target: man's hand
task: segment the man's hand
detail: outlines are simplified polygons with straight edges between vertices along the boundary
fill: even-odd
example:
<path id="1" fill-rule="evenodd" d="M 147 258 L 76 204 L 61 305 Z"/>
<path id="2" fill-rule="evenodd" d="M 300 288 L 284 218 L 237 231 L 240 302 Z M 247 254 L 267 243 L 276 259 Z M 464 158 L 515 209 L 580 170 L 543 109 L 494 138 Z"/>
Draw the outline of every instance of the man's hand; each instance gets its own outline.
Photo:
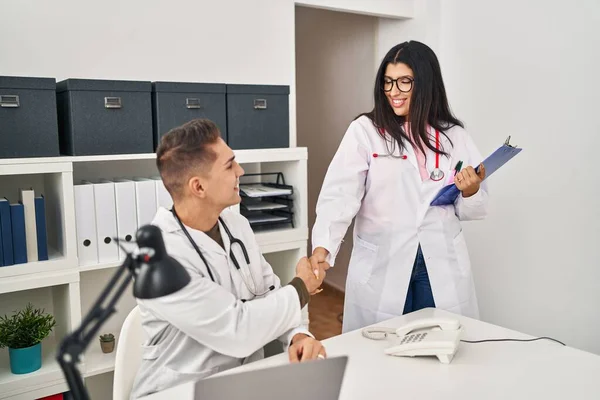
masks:
<path id="1" fill-rule="evenodd" d="M 318 290 L 322 283 L 326 275 L 325 268 L 324 270 L 325 265 L 321 264 L 318 269 L 318 273 L 315 273 L 306 257 L 301 258 L 296 267 L 296 276 L 300 278 L 304 283 L 308 291 L 311 295 L 318 293 Z M 328 268 L 328 263 L 326 267 Z"/>
<path id="2" fill-rule="evenodd" d="M 299 333 L 292 338 L 291 345 L 289 348 L 289 359 L 291 363 L 301 362 L 309 360 L 313 360 L 319 358 L 326 358 L 326 353 L 325 349 L 321 343 L 311 337 L 301 333 Z"/>

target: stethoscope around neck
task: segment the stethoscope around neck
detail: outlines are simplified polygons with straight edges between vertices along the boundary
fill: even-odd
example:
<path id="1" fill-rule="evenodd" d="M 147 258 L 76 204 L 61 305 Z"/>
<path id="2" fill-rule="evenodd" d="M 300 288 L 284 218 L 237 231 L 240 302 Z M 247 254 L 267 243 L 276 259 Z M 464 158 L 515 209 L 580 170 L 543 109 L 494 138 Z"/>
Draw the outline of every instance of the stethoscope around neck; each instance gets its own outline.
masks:
<path id="1" fill-rule="evenodd" d="M 218 220 L 222 225 L 226 232 L 230 243 L 230 248 L 229 255 L 235 267 L 239 272 L 244 283 L 250 293 L 257 297 L 265 295 L 276 288 L 272 284 L 268 290 L 260 294 L 253 291 L 247 283 L 240 265 L 233 251 L 233 245 L 238 244 L 241 249 L 255 289 L 257 286 L 256 281 L 249 265 L 250 261 L 247 250 L 243 242 L 239 239 L 234 237 L 222 218 L 220 216 Z M 209 264 L 196 243 L 191 236 L 186 228 L 181 221 L 176 212 L 173 205 L 171 212 L 189 241 L 205 265 L 212 281 L 216 283 L 215 279 Z M 247 301 L 246 299 L 242 299 L 243 302 Z"/>
<path id="2" fill-rule="evenodd" d="M 439 160 L 440 156 L 439 152 L 436 152 L 435 168 L 430 175 L 430 179 L 433 181 L 441 181 L 444 177 L 444 173 L 439 167 Z M 372 154 L 373 158 L 384 157 L 389 157 L 398 159 L 402 159 L 406 160 L 408 158 L 407 155 L 402 154 L 400 155 L 396 155 L 391 152 L 387 154 L 377 153 L 376 152 Z M 436 128 L 435 134 L 436 132 L 436 150 L 440 151 L 439 150 L 440 146 L 439 132 Z M 383 135 L 385 131 L 379 127 L 378 129 L 379 133 Z"/>

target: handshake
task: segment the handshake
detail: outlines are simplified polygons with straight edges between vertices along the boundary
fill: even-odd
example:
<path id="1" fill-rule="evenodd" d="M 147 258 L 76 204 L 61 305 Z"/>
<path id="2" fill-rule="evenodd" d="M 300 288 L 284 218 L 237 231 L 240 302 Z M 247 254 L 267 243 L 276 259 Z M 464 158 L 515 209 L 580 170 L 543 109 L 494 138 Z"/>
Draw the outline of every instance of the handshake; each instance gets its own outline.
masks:
<path id="1" fill-rule="evenodd" d="M 326 271 L 330 268 L 330 264 L 325 261 L 328 251 L 321 247 L 317 247 L 310 258 L 305 257 L 301 258 L 296 267 L 296 277 L 300 278 L 305 283 L 306 287 L 311 295 L 318 294 L 323 290 L 320 287 L 326 275 Z"/>

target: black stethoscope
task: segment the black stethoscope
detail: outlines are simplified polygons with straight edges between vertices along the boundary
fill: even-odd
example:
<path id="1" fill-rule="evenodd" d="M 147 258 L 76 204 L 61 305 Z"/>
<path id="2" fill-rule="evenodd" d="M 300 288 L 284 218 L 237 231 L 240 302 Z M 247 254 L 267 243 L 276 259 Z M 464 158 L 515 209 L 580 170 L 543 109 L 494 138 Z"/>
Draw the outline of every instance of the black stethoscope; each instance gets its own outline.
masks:
<path id="1" fill-rule="evenodd" d="M 439 160 L 440 156 L 438 152 L 436 152 L 435 169 L 431 173 L 429 178 L 433 181 L 440 181 L 444 178 L 445 174 L 439 167 Z M 407 159 L 407 155 L 394 155 L 393 151 L 388 153 L 390 154 L 373 153 L 373 158 L 382 157 L 390 157 L 394 158 Z M 438 130 L 436 130 L 436 150 L 439 150 L 440 146 L 440 141 L 439 137 L 440 135 Z M 383 134 L 385 131 L 378 127 L 380 134 Z"/>
<path id="2" fill-rule="evenodd" d="M 238 261 L 233 251 L 233 245 L 238 244 L 241 249 L 252 280 L 256 289 L 257 285 L 254 276 L 249 266 L 250 260 L 244 243 L 239 239 L 234 237 L 225 223 L 223 219 L 219 216 L 218 220 L 224 228 L 230 242 L 230 250 L 229 255 L 235 267 L 239 272 L 246 287 L 254 296 L 263 296 L 276 288 L 273 285 L 268 288 L 270 289 L 260 294 L 255 293 L 247 283 Z M 176 212 L 174 206 L 170 209 L 173 215 L 191 244 L 205 265 L 212 281 L 216 283 L 212 272 L 210 266 L 197 245 L 181 221 Z M 244 298 L 242 301 L 246 301 Z"/>

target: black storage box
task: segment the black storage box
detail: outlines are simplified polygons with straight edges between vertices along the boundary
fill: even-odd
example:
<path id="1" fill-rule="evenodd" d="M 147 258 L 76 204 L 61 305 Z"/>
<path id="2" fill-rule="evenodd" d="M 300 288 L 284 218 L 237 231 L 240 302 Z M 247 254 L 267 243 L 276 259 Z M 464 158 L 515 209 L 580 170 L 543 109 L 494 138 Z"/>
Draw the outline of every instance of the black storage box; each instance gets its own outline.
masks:
<path id="1" fill-rule="evenodd" d="M 233 149 L 249 149 L 282 148 L 289 147 L 289 87 L 272 85 L 227 85 L 227 133 L 229 146 Z"/>
<path id="2" fill-rule="evenodd" d="M 59 156 L 59 146 L 56 103 L 56 79 L 50 78 L 16 77 L 0 76 L 0 158 L 18 158 Z"/>
<path id="3" fill-rule="evenodd" d="M 159 82 L 153 82 L 152 89 L 154 143 L 155 149 L 158 145 L 161 137 L 171 129 L 197 118 L 208 118 L 218 126 L 222 138 L 227 141 L 226 93 L 226 84 L 203 83 Z"/>
<path id="4" fill-rule="evenodd" d="M 97 155 L 143 153 L 153 153 L 151 82 L 74 79 L 68 79 L 57 83 L 57 98 L 61 153 L 68 155 Z"/>

